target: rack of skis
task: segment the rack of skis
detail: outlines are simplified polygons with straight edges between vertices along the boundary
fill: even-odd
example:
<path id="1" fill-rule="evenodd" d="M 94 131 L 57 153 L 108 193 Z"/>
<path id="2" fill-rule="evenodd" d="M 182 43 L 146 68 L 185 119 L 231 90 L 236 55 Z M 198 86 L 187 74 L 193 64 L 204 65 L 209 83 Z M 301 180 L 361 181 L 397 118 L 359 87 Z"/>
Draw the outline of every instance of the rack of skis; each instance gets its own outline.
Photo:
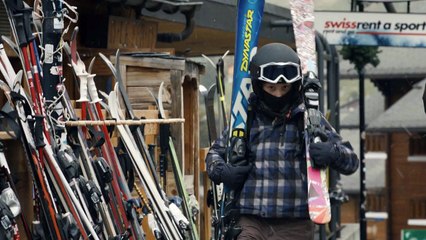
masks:
<path id="1" fill-rule="evenodd" d="M 183 185 L 183 177 L 168 128 L 173 119 L 165 120 L 160 93 L 155 99 L 159 109 L 161 145 L 160 163 L 170 159 L 176 179 L 179 198 L 166 196 L 160 183 L 165 167 L 159 166 L 160 174 L 145 141 L 140 125 L 141 121 L 136 120 L 119 72 L 119 52 L 117 51 L 115 67 L 105 55 L 99 54 L 115 77 L 117 84 L 114 90 L 100 98 L 94 80 L 95 74 L 91 72 L 94 61 L 88 66 L 81 60 L 77 50 L 76 38 L 79 28 L 74 29 L 69 42 L 62 40 L 71 23 L 76 24 L 78 14 L 75 7 L 69 6 L 64 1 L 48 0 L 36 1 L 32 8 L 21 0 L 3 0 L 13 33 L 12 40 L 3 36 L 0 46 L 0 71 L 2 76 L 0 87 L 7 100 L 1 112 L 2 121 L 17 139 L 21 140 L 33 181 L 34 219 L 28 219 L 22 213 L 13 178 L 4 155 L 3 147 L 0 143 L 0 239 L 19 239 L 24 236 L 28 239 L 144 239 L 148 232 L 157 239 L 199 239 L 194 220 L 196 214 Z M 78 102 L 82 109 L 80 119 L 76 114 L 64 83 L 62 68 L 73 72 L 80 91 Z M 119 135 L 118 146 L 114 146 L 110 139 L 111 128 L 107 126 L 103 111 L 108 113 Z M 21 68 L 13 67 L 5 51 L 5 45 L 14 50 L 21 63 Z M 71 66 L 62 66 L 62 58 L 68 58 Z M 148 227 L 142 227 L 142 220 L 147 218 Z M 33 19 L 37 19 L 42 24 L 36 24 Z"/>

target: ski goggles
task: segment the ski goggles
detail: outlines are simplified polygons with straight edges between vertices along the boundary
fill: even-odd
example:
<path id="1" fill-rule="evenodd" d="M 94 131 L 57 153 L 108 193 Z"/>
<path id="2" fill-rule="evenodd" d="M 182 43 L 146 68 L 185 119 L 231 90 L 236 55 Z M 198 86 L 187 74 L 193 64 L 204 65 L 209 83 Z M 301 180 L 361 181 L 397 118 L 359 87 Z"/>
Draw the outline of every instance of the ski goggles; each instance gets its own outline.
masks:
<path id="1" fill-rule="evenodd" d="M 267 63 L 259 66 L 259 75 L 258 79 L 266 82 L 273 83 L 278 83 L 282 79 L 287 83 L 292 83 L 297 81 L 301 79 L 302 75 L 300 65 L 292 62 L 270 62 L 272 63 Z"/>

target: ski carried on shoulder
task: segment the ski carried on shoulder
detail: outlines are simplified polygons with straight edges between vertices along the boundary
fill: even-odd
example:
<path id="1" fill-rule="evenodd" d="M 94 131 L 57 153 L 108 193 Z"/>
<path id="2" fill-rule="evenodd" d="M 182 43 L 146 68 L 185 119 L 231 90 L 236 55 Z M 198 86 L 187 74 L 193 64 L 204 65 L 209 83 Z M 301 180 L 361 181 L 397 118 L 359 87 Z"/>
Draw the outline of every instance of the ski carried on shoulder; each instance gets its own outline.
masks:
<path id="1" fill-rule="evenodd" d="M 321 85 L 317 77 L 317 65 L 315 45 L 314 14 L 314 0 L 290 0 L 290 6 L 297 51 L 301 61 L 302 67 L 302 71 L 305 76 L 303 80 L 303 87 L 305 107 L 306 107 L 304 119 L 305 148 L 306 152 L 308 193 L 308 202 L 309 214 L 312 221 L 317 224 L 324 224 L 329 222 L 331 218 L 331 212 L 329 195 L 327 181 L 327 169 L 322 169 L 314 168 L 309 152 L 309 147 L 310 143 L 320 141 L 318 136 L 315 135 L 316 129 L 320 128 L 321 116 L 319 109 L 319 93 Z"/>
<path id="2" fill-rule="evenodd" d="M 258 36 L 263 14 L 264 0 L 255 0 L 251 1 L 239 0 L 237 4 L 238 11 L 237 16 L 236 42 L 235 43 L 234 71 L 232 91 L 229 131 L 227 143 L 227 162 L 235 166 L 239 166 L 248 164 L 245 151 L 240 149 L 245 149 L 246 133 L 246 124 L 248 112 L 248 100 L 252 90 L 249 69 L 249 63 L 257 48 Z M 220 212 L 221 212 L 220 226 L 215 239 L 235 239 L 242 230 L 235 226 L 237 220 L 235 211 L 233 211 L 237 193 L 228 189 L 225 185 L 224 194 L 222 195 Z"/>

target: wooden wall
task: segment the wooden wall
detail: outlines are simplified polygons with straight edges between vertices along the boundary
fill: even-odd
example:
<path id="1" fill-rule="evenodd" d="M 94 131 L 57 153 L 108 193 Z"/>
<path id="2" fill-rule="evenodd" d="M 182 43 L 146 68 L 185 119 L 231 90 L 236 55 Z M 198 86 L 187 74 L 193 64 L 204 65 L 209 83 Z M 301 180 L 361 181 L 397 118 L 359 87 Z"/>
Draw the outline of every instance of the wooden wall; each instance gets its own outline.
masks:
<path id="1" fill-rule="evenodd" d="M 359 223 L 359 194 L 349 194 L 350 201 L 341 205 L 341 224 Z M 367 219 L 367 240 L 382 240 L 387 239 L 388 233 L 388 220 L 381 220 Z M 383 196 L 381 194 L 373 193 L 367 193 L 367 211 L 386 211 L 381 209 L 384 207 L 383 201 L 384 202 Z"/>
<path id="2" fill-rule="evenodd" d="M 343 203 L 341 206 L 341 220 L 342 224 L 347 223 L 355 223 L 359 221 L 358 217 L 359 215 L 359 196 L 357 195 L 350 194 L 349 196 L 350 200 L 346 203 Z"/>
<path id="3" fill-rule="evenodd" d="M 417 228 L 412 226 L 407 226 L 407 220 L 415 217 L 412 207 L 413 199 L 426 198 L 426 181 L 423 180 L 425 175 L 426 162 L 410 162 L 407 160 L 409 151 L 409 132 L 391 133 L 391 139 L 390 154 L 388 158 L 390 162 L 390 167 L 389 171 L 390 177 L 390 196 L 391 210 L 390 219 L 392 239 L 400 239 L 401 229 L 408 228 Z M 425 215 L 426 210 L 422 210 Z M 421 218 L 426 218 L 424 214 Z"/>

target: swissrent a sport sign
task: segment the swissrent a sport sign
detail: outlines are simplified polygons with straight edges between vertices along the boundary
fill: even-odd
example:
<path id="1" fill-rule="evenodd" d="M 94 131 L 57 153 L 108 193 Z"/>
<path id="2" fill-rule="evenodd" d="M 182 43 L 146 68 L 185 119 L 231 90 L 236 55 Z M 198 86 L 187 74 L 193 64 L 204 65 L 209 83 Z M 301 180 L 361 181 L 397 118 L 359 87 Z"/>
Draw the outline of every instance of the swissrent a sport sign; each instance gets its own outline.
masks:
<path id="1" fill-rule="evenodd" d="M 331 12 L 315 12 L 315 29 L 325 37 L 330 44 L 337 45 L 353 45 L 376 46 L 420 47 L 426 47 L 426 14 L 399 14 L 389 13 Z"/>

